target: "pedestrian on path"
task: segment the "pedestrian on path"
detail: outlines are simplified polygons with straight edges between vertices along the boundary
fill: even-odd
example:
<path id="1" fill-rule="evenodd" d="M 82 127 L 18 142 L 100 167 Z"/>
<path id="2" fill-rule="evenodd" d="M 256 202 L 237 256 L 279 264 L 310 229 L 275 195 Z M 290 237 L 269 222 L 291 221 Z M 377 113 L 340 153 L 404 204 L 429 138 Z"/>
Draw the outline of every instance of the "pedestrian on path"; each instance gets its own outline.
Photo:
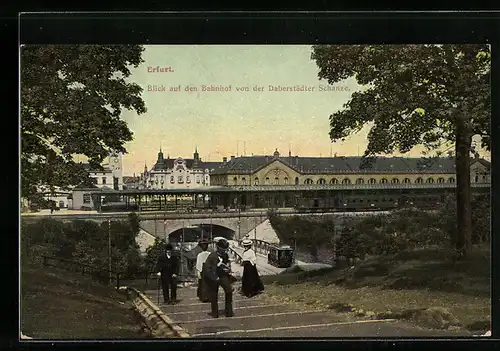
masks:
<path id="1" fill-rule="evenodd" d="M 209 297 L 211 304 L 211 311 L 210 315 L 214 318 L 219 318 L 218 301 L 218 297 L 219 285 L 223 288 L 225 295 L 225 313 L 226 317 L 230 317 L 234 316 L 232 299 L 233 295 L 233 288 L 231 284 L 232 277 L 230 263 L 228 255 L 229 244 L 227 240 L 221 238 L 216 243 L 216 251 L 211 253 L 207 258 L 203 267 L 203 284 L 206 284 L 209 292 Z"/>
<path id="2" fill-rule="evenodd" d="M 159 257 L 156 269 L 158 272 L 158 274 L 161 278 L 162 289 L 163 291 L 164 303 L 171 304 L 177 304 L 177 279 L 179 272 L 179 257 L 173 254 L 173 249 L 172 244 L 168 243 L 165 247 L 165 252 Z"/>
<path id="3" fill-rule="evenodd" d="M 209 302 L 208 293 L 206 287 L 203 283 L 202 274 L 203 266 L 205 262 L 210 254 L 208 250 L 209 242 L 205 239 L 201 239 L 198 244 L 202 250 L 197 256 L 196 263 L 196 274 L 198 281 L 197 292 L 197 296 L 201 302 Z"/>
<path id="4" fill-rule="evenodd" d="M 264 286 L 256 268 L 256 261 L 257 257 L 254 251 L 251 247 L 252 245 L 252 240 L 247 239 L 242 242 L 244 251 L 242 255 L 243 271 L 242 282 L 242 294 L 249 298 L 261 293 L 264 291 Z"/>

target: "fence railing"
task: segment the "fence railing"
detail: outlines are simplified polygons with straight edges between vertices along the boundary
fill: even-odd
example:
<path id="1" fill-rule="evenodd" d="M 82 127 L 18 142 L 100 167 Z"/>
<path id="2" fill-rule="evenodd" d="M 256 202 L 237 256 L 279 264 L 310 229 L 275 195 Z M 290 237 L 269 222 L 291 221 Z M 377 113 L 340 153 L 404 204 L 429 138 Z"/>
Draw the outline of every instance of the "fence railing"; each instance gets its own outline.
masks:
<path id="1" fill-rule="evenodd" d="M 43 265 L 49 267 L 53 267 L 89 276 L 98 282 L 109 285 L 112 281 L 116 281 L 116 288 L 118 289 L 123 281 L 131 281 L 144 280 L 146 286 L 149 282 L 158 280 L 157 271 L 150 271 L 148 270 L 132 272 L 119 272 L 106 270 L 90 265 L 62 258 L 50 256 L 42 256 L 43 260 Z M 194 275 L 187 273 L 183 274 L 180 274 L 178 278 L 178 283 L 185 283 L 192 282 Z"/>
<path id="2" fill-rule="evenodd" d="M 253 244 L 253 247 L 256 253 L 258 253 L 266 255 L 269 253 L 269 249 L 271 246 L 275 246 L 275 244 L 272 244 L 263 240 L 257 239 L 251 239 Z"/>
<path id="3" fill-rule="evenodd" d="M 43 260 L 43 265 L 45 266 L 58 268 L 77 273 L 90 276 L 94 279 L 101 283 L 110 284 L 113 280 L 116 281 L 116 287 L 119 288 L 120 286 L 120 272 L 106 270 L 90 265 L 57 257 L 49 256 L 42 256 Z"/>
<path id="4" fill-rule="evenodd" d="M 241 255 L 238 254 L 235 250 L 230 247 L 229 246 L 228 252 L 232 257 L 234 262 L 240 264 L 241 264 L 243 260 L 242 259 Z"/>

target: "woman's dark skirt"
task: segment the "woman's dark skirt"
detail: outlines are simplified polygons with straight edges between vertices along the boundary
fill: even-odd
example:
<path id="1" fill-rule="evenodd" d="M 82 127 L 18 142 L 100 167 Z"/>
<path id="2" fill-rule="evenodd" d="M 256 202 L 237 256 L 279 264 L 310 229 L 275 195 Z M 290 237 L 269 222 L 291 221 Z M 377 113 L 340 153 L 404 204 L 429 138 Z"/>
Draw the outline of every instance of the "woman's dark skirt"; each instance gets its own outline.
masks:
<path id="1" fill-rule="evenodd" d="M 247 297 L 252 297 L 263 292 L 264 290 L 264 286 L 260 277 L 257 270 L 256 266 L 249 263 L 245 263 L 244 266 L 242 280 L 242 294 Z"/>
<path id="2" fill-rule="evenodd" d="M 209 296 L 210 296 L 206 282 L 205 283 L 204 279 L 198 279 L 197 296 L 200 301 L 204 303 L 206 303 L 210 302 Z"/>

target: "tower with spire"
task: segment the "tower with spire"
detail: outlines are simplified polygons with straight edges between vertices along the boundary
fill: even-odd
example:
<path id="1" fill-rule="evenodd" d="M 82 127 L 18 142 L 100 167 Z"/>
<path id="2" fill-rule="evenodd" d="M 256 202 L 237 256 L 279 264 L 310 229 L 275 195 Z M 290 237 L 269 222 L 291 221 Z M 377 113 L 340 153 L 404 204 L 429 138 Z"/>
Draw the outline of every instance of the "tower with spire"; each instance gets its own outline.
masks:
<path id="1" fill-rule="evenodd" d="M 198 147 L 195 147 L 195 151 L 193 155 L 193 160 L 195 164 L 198 164 L 200 160 L 199 158 L 199 154 L 197 148 Z"/>

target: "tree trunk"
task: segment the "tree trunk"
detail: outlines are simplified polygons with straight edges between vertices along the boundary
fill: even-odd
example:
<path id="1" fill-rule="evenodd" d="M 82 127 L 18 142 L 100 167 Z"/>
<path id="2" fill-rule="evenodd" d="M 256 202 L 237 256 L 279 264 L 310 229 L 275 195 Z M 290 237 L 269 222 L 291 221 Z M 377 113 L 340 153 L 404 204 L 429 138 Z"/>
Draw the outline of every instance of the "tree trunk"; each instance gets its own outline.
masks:
<path id="1" fill-rule="evenodd" d="M 471 202 L 470 171 L 470 159 L 471 143 L 472 139 L 467 127 L 465 120 L 465 116 L 459 115 L 456 121 L 456 143 L 455 147 L 456 155 L 456 192 L 457 214 L 457 227 L 455 245 L 456 250 L 455 255 L 456 260 L 464 259 L 469 256 L 471 249 L 472 223 Z"/>

